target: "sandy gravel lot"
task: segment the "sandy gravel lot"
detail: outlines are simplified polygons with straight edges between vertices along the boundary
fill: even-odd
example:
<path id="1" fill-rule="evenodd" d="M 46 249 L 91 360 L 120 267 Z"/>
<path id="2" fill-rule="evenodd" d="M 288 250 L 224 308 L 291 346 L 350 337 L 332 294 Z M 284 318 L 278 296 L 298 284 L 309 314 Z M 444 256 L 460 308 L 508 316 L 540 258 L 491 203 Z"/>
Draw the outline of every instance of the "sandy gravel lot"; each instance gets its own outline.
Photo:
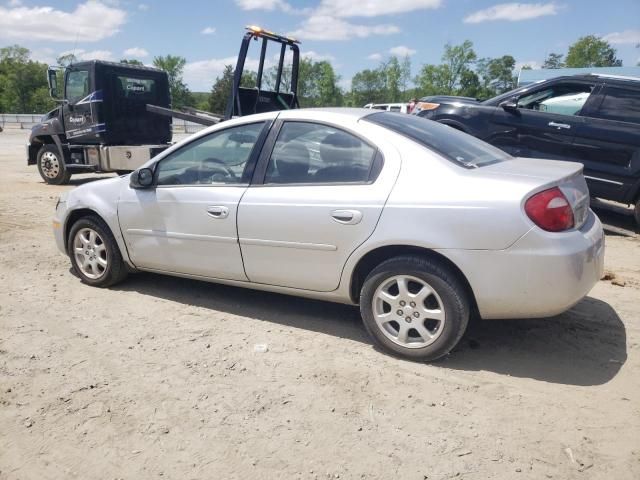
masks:
<path id="1" fill-rule="evenodd" d="M 85 286 L 70 272 L 69 260 L 56 252 L 50 222 L 57 196 L 69 187 L 46 186 L 24 159 L 25 132 L 0 133 L 0 479 L 130 479 L 153 478 L 190 479 L 280 478 L 401 479 L 640 479 L 640 239 L 608 235 L 606 266 L 617 278 L 600 282 L 587 298 L 566 314 L 545 320 L 478 322 L 472 326 L 454 353 L 438 363 L 427 365 L 394 359 L 372 348 L 354 308 L 148 274 L 133 275 L 126 283 L 105 291 Z M 267 353 L 254 353 L 254 344 L 269 344 Z M 74 186 L 98 177 L 73 178 Z"/>

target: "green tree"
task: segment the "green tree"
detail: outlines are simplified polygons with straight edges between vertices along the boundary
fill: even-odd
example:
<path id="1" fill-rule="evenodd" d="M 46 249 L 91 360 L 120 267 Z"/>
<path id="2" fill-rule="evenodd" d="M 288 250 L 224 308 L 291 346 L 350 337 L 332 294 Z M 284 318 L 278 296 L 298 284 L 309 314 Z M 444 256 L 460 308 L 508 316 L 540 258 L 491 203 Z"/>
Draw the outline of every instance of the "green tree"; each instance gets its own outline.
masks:
<path id="1" fill-rule="evenodd" d="M 473 43 L 466 39 L 462 44 L 458 45 L 446 44 L 442 59 L 442 63 L 438 65 L 430 64 L 424 65 L 415 80 L 419 90 L 422 95 L 458 95 L 471 89 L 475 89 L 474 82 L 474 77 L 470 74 L 473 64 L 477 61 L 477 56 L 473 48 Z"/>
<path id="2" fill-rule="evenodd" d="M 62 55 L 57 58 L 57 63 L 59 66 L 66 67 L 78 61 L 77 57 L 72 53 L 68 53 L 63 55 Z"/>
<path id="3" fill-rule="evenodd" d="M 551 52 L 553 53 L 549 53 L 542 66 L 543 69 L 555 69 L 564 68 L 565 64 L 562 60 L 564 55 Z"/>
<path id="4" fill-rule="evenodd" d="M 119 62 L 119 63 L 124 64 L 138 66 L 144 66 L 143 62 L 139 61 L 141 60 L 133 59 L 121 59 Z"/>
<path id="5" fill-rule="evenodd" d="M 52 108 L 56 104 L 48 95 L 48 89 L 46 77 L 47 65 L 30 59 L 30 51 L 18 45 L 13 45 L 8 47 L 0 48 L 0 111 L 16 113 L 41 113 Z"/>
<path id="6" fill-rule="evenodd" d="M 487 77 L 486 78 L 487 84 L 499 94 L 514 88 L 517 82 L 517 78 L 512 74 L 515 67 L 515 59 L 510 55 L 505 55 L 501 57 L 489 60 L 486 72 Z"/>
<path id="7" fill-rule="evenodd" d="M 210 94 L 208 105 L 208 111 L 215 113 L 224 114 L 231 93 L 233 81 L 233 67 L 230 65 L 226 65 L 221 76 L 217 77 Z"/>
<path id="8" fill-rule="evenodd" d="M 387 62 L 383 63 L 380 67 L 384 75 L 385 85 L 385 97 L 387 102 L 399 102 L 401 99 L 401 94 L 402 70 L 400 62 L 396 56 L 391 56 Z"/>
<path id="9" fill-rule="evenodd" d="M 339 77 L 335 72 L 331 64 L 326 61 L 315 62 L 308 58 L 303 58 L 300 63 L 298 83 L 298 94 L 301 105 L 305 107 L 336 106 L 342 105 L 343 101 L 343 94 L 338 85 Z"/>
<path id="10" fill-rule="evenodd" d="M 366 69 L 355 74 L 351 81 L 350 104 L 353 106 L 357 106 L 361 107 L 369 103 L 382 103 L 386 101 L 386 90 L 385 88 L 386 80 L 384 72 L 380 69 Z"/>
<path id="11" fill-rule="evenodd" d="M 566 58 L 566 66 L 575 68 L 586 67 L 599 67 L 622 66 L 622 60 L 616 59 L 616 50 L 610 46 L 608 42 L 594 35 L 589 35 L 580 38 L 573 44 L 569 48 Z"/>
<path id="12" fill-rule="evenodd" d="M 447 66 L 447 88 L 448 92 L 455 92 L 459 85 L 460 80 L 464 72 L 468 71 L 476 60 L 477 56 L 473 48 L 473 43 L 466 39 L 461 45 L 453 46 L 449 44 L 445 44 L 445 51 L 442 58 L 443 64 Z"/>
<path id="13" fill-rule="evenodd" d="M 188 88 L 183 81 L 184 68 L 186 64 L 186 58 L 179 56 L 168 55 L 162 56 L 154 57 L 153 62 L 154 66 L 167 72 L 169 80 L 169 84 L 172 101 L 173 108 L 180 108 L 186 106 L 193 106 L 193 99 Z"/>
<path id="14" fill-rule="evenodd" d="M 401 71 L 400 82 L 400 86 L 403 98 L 403 100 L 408 100 L 407 95 L 410 86 L 411 80 L 411 61 L 409 56 L 407 54 L 402 61 L 400 67 Z"/>

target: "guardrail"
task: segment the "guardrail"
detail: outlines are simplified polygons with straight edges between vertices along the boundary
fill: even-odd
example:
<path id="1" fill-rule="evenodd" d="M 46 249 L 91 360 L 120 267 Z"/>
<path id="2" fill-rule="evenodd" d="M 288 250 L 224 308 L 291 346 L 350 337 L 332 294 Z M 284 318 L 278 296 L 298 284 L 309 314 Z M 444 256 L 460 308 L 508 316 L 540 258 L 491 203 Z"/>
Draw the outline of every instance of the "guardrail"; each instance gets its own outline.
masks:
<path id="1" fill-rule="evenodd" d="M 0 127 L 7 129 L 30 129 L 35 125 L 41 122 L 43 114 L 22 114 L 0 113 Z M 196 123 L 174 118 L 173 121 L 173 133 L 194 133 L 206 127 Z"/>

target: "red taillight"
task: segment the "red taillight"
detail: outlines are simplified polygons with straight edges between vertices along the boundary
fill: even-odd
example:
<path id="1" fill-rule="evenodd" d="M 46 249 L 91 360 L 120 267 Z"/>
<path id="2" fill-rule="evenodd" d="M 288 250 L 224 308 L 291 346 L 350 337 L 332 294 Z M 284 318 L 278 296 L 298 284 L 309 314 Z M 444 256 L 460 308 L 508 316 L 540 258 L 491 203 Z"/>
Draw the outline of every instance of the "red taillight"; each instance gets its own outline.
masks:
<path id="1" fill-rule="evenodd" d="M 541 228 L 547 231 L 558 232 L 573 228 L 574 224 L 574 218 L 572 209 L 570 203 L 562 192 L 558 187 L 556 187 L 537 193 L 527 200 L 525 204 L 525 211 L 529 218 Z"/>

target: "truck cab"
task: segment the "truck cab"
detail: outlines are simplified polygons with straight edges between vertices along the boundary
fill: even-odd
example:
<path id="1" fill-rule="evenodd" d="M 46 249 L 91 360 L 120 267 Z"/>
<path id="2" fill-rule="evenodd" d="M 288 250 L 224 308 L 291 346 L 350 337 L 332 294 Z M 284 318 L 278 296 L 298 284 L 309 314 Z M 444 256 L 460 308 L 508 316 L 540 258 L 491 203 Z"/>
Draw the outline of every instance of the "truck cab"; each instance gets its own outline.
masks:
<path id="1" fill-rule="evenodd" d="M 48 77 L 51 96 L 60 100 L 60 105 L 44 116 L 41 123 L 33 127 L 28 144 L 28 165 L 36 165 L 44 181 L 51 184 L 62 184 L 68 181 L 72 173 L 93 172 L 128 171 L 133 170 L 168 146 L 172 136 L 171 117 L 156 115 L 147 110 L 147 104 L 170 108 L 170 97 L 167 73 L 158 69 L 96 60 L 76 63 L 65 68 L 62 73 L 62 89 L 58 88 L 59 69 L 49 69 Z"/>

